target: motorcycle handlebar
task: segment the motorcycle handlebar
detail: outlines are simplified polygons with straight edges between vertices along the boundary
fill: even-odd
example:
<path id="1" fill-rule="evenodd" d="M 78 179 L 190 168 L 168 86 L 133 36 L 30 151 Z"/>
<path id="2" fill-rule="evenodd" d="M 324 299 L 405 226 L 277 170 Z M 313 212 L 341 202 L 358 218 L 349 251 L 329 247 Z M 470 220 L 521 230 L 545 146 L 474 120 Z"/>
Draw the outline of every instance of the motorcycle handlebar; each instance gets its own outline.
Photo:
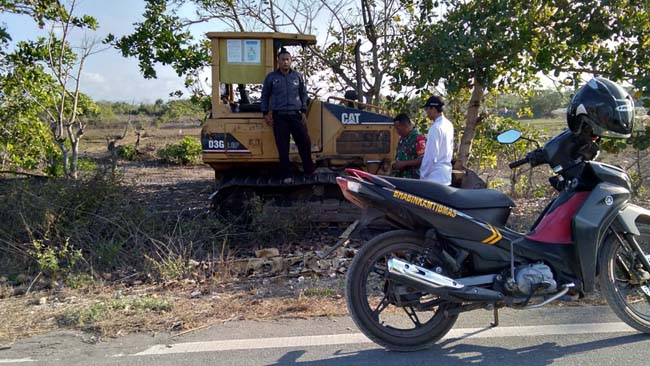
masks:
<path id="1" fill-rule="evenodd" d="M 523 158 L 514 162 L 509 163 L 509 167 L 512 169 L 516 168 L 529 162 L 529 158 L 527 157 Z"/>

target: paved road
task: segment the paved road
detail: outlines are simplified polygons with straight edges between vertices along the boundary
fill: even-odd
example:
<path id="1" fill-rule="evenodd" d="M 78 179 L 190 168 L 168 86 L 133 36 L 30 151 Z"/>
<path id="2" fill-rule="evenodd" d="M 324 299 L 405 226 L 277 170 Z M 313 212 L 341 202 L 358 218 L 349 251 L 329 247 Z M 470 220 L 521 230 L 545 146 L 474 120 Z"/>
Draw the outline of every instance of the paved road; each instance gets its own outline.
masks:
<path id="1" fill-rule="evenodd" d="M 370 342 L 358 332 L 349 318 L 268 321 L 262 322 L 230 322 L 181 336 L 141 334 L 110 340 L 94 345 L 84 343 L 84 335 L 73 333 L 58 333 L 17 342 L 11 349 L 0 351 L 0 364 L 33 365 L 225 365 L 311 366 L 386 365 L 418 365 L 455 366 L 480 364 L 488 366 L 605 365 L 650 365 L 650 335 L 639 334 L 619 321 L 607 307 L 553 307 L 522 312 L 503 310 L 501 314 L 501 325 L 496 328 L 488 328 L 492 313 L 481 311 L 462 315 L 451 333 L 430 350 L 412 353 L 388 352 Z"/>

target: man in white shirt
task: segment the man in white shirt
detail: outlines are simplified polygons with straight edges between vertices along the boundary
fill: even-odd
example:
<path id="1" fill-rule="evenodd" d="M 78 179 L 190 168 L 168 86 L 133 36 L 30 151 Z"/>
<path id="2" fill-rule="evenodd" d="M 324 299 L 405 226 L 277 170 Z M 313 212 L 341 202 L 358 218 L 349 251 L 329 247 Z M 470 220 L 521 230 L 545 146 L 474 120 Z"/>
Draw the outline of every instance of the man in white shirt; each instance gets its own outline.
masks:
<path id="1" fill-rule="evenodd" d="M 454 128 L 451 122 L 443 115 L 444 103 L 440 97 L 436 96 L 432 96 L 427 101 L 423 107 L 426 110 L 427 116 L 432 122 L 428 133 L 425 151 L 420 170 L 420 179 L 446 185 L 450 185 L 452 176 L 452 167 L 451 163 L 454 147 Z"/>

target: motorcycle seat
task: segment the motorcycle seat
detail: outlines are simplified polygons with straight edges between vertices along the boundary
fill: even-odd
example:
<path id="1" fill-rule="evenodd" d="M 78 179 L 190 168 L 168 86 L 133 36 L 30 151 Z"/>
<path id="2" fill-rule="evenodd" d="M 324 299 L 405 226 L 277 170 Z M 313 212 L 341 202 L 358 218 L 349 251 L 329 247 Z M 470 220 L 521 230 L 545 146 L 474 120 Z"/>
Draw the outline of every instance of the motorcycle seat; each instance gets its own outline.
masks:
<path id="1" fill-rule="evenodd" d="M 386 180 L 395 185 L 396 189 L 408 193 L 437 202 L 446 206 L 458 209 L 475 209 L 490 208 L 511 207 L 515 206 L 514 202 L 505 194 L 497 190 L 491 189 L 460 189 L 436 183 L 414 179 L 398 178 L 394 177 L 382 176 Z"/>

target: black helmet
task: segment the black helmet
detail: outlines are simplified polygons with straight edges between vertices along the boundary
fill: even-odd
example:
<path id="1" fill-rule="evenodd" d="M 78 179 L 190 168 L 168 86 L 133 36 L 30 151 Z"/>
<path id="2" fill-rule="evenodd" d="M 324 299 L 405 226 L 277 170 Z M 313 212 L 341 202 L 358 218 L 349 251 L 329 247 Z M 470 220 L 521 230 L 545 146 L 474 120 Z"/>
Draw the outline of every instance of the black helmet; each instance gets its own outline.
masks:
<path id="1" fill-rule="evenodd" d="M 617 84 L 607 79 L 598 77 L 591 80 L 578 91 L 573 98 L 567 110 L 567 122 L 571 131 L 577 134 L 581 132 L 585 123 L 591 127 L 594 135 L 623 138 L 630 137 L 633 128 L 634 118 L 634 102 L 629 94 Z"/>

